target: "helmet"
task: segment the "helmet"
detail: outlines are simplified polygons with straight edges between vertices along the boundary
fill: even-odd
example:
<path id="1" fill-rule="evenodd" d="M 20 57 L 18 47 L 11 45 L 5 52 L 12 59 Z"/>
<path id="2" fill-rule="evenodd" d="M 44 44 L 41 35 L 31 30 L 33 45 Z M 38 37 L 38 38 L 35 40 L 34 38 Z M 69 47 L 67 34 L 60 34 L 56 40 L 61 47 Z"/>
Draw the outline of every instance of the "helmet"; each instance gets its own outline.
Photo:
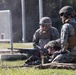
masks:
<path id="1" fill-rule="evenodd" d="M 62 17 L 63 14 L 66 18 L 67 17 L 70 15 L 73 17 L 75 13 L 73 7 L 71 6 L 64 6 L 64 7 L 60 9 L 59 13 Z"/>
<path id="2" fill-rule="evenodd" d="M 55 40 L 48 42 L 44 47 L 44 48 L 53 47 L 53 48 L 60 47 L 60 44 L 56 41 Z"/>
<path id="3" fill-rule="evenodd" d="M 50 18 L 48 17 L 43 17 L 42 19 L 41 17 L 39 24 L 42 25 L 52 25 L 52 22 Z"/>

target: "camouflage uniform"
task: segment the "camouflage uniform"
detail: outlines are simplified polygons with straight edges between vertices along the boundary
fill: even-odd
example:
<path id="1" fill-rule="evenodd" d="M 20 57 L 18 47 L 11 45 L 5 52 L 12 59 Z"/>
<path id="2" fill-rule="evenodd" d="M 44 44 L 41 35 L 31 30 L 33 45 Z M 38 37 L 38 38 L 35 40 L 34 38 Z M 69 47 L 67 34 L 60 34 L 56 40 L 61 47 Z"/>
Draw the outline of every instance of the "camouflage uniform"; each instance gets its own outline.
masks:
<path id="1" fill-rule="evenodd" d="M 43 26 L 48 26 L 49 27 L 47 31 L 43 31 L 41 28 L 37 29 L 33 36 L 33 40 L 34 44 L 35 44 L 41 47 L 42 48 L 44 48 L 45 44 L 47 44 L 49 41 L 58 39 L 59 38 L 59 34 L 58 30 L 54 27 L 52 26 L 52 22 L 50 18 L 48 17 L 44 17 L 40 20 L 39 24 L 40 26 L 45 25 Z M 45 63 L 48 62 L 48 58 L 45 58 L 45 62 L 44 60 Z M 39 61 L 41 61 L 41 57 L 40 60 L 38 58 L 38 62 Z M 39 64 L 40 64 L 40 63 L 39 62 Z"/>
<path id="2" fill-rule="evenodd" d="M 51 26 L 50 27 L 48 30 L 48 31 L 45 32 L 40 29 L 40 28 L 36 30 L 36 31 L 33 36 L 33 42 L 38 45 L 42 48 L 45 47 L 43 46 L 49 42 L 49 41 L 58 39 L 59 37 L 59 33 L 57 29 L 55 27 Z M 48 20 L 52 20 L 48 17 L 43 17 L 40 21 L 40 23 L 38 24 L 43 25 L 49 25 L 50 24 L 51 25 L 52 24 L 51 21 Z"/>
<path id="3" fill-rule="evenodd" d="M 72 47 L 73 48 L 68 48 L 69 43 L 68 42 L 69 35 L 71 37 L 76 35 L 75 32 L 75 30 L 73 24 L 75 24 L 76 26 L 76 22 L 74 18 L 71 18 L 68 20 L 69 19 L 65 20 L 65 22 L 62 27 L 61 32 L 61 39 L 60 37 L 61 41 L 61 49 L 62 47 L 61 53 L 60 53 L 56 56 L 52 62 L 65 63 L 67 63 L 70 62 L 68 63 L 75 62 L 76 58 L 76 46 Z M 61 11 L 63 8 L 60 10 Z"/>
<path id="4" fill-rule="evenodd" d="M 61 48 L 60 39 L 56 39 L 58 40 L 54 40 L 47 43 L 44 47 L 48 49 L 50 47 L 52 50 L 52 53 L 50 57 L 49 55 L 49 60 L 47 61 L 51 62 L 52 62 L 52 61 L 56 56 L 60 54 L 60 51 L 59 51 Z M 54 49 L 52 49 L 52 48 L 53 48 Z"/>
<path id="5" fill-rule="evenodd" d="M 61 44 L 60 43 L 60 39 L 56 39 L 58 40 L 53 40 L 48 42 L 44 47 L 45 48 L 51 47 L 56 48 L 57 47 L 56 51 L 57 49 L 58 51 L 58 47 L 60 50 Z"/>
<path id="6" fill-rule="evenodd" d="M 30 58 L 29 57 L 25 63 L 29 65 L 36 65 L 41 64 L 42 59 L 40 59 L 42 58 L 36 55 L 38 54 L 34 55 L 33 54 Z M 58 39 L 59 40 L 55 40 L 48 42 L 45 46 L 45 47 L 47 50 L 49 46 L 50 47 L 55 48 L 55 50 L 59 50 L 60 48 L 60 40 Z M 47 57 L 45 58 L 44 59 L 44 63 L 49 63 L 51 60 L 51 54 L 48 54 L 48 51 L 45 53 Z M 37 53 L 38 53 L 38 52 L 37 51 Z M 45 56 L 45 55 L 44 54 L 44 56 Z"/>

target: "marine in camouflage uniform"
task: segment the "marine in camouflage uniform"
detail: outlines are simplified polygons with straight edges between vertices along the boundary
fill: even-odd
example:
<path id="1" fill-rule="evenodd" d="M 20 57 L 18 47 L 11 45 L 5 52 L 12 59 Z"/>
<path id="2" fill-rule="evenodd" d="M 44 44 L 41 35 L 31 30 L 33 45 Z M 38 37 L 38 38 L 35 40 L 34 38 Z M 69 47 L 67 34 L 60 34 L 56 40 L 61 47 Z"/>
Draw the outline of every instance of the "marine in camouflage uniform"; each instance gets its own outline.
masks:
<path id="1" fill-rule="evenodd" d="M 59 38 L 59 34 L 58 30 L 54 27 L 52 26 L 52 22 L 50 18 L 48 17 L 45 17 L 41 18 L 39 23 L 40 27 L 41 28 L 37 29 L 33 36 L 33 38 L 34 48 L 41 47 L 39 48 L 44 48 L 45 44 L 47 44 L 49 41 L 58 39 Z M 34 65 L 36 61 L 38 64 L 37 60 L 38 61 L 40 62 L 41 58 L 41 52 L 35 52 L 37 53 L 33 53 L 35 54 L 28 59 L 27 60 L 25 63 L 28 64 L 33 64 L 34 62 Z M 46 50 L 46 52 L 47 52 L 47 51 Z"/>
<path id="2" fill-rule="evenodd" d="M 41 19 L 39 23 L 40 27 L 40 28 L 36 30 L 36 31 L 33 36 L 33 42 L 38 45 L 42 48 L 46 45 L 44 44 L 47 44 L 49 41 L 58 39 L 59 38 L 59 34 L 58 30 L 54 27 L 52 26 L 52 22 L 50 18 L 48 17 L 45 17 L 41 18 Z"/>
<path id="3" fill-rule="evenodd" d="M 61 49 L 60 40 L 61 39 L 56 39 L 58 40 L 53 40 L 48 42 L 44 47 L 45 49 L 46 47 L 48 51 L 49 52 L 47 53 L 52 55 L 55 51 L 59 51 Z"/>
<path id="4" fill-rule="evenodd" d="M 48 53 L 49 57 L 49 61 L 48 59 L 49 63 L 51 62 L 52 62 L 52 61 L 56 56 L 60 54 L 61 44 L 60 43 L 60 39 L 56 39 L 58 40 L 54 40 L 47 43 L 44 47 L 45 48 L 47 48 Z"/>
<path id="5" fill-rule="evenodd" d="M 53 56 L 51 60 L 51 58 L 52 54 L 56 51 L 60 50 L 61 49 L 60 44 L 60 40 L 58 39 L 59 40 L 54 40 L 47 43 L 47 44 L 43 47 L 47 49 L 47 52 L 45 54 L 47 55 L 45 59 L 44 57 L 44 63 L 50 63 L 50 61 L 54 58 Z M 43 60 L 36 55 L 33 56 L 33 54 L 30 58 L 29 57 L 25 63 L 29 66 L 30 65 L 37 65 L 43 63 L 41 61 Z M 45 58 L 45 55 L 44 56 Z"/>
<path id="6" fill-rule="evenodd" d="M 73 7 L 69 6 L 64 6 L 64 7 L 60 9 L 59 14 L 60 14 L 60 18 L 62 19 L 63 24 L 61 30 L 61 39 L 60 37 L 61 43 L 61 51 L 60 49 L 61 52 L 56 56 L 52 62 L 65 63 L 67 63 L 76 62 L 75 59 L 76 61 L 76 22 L 74 18 L 74 11 Z"/>

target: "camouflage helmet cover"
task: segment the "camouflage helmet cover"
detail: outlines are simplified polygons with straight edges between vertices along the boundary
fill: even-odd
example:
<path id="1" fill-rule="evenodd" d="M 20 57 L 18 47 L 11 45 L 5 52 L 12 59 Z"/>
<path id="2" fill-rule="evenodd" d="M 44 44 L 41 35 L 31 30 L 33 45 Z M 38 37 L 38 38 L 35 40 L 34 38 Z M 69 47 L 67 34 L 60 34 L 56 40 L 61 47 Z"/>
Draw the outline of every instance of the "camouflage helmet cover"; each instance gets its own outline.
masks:
<path id="1" fill-rule="evenodd" d="M 42 25 L 52 25 L 52 20 L 48 17 L 43 17 L 42 19 L 41 17 L 39 24 Z"/>
<path id="2" fill-rule="evenodd" d="M 67 16 L 72 14 L 72 12 L 74 17 L 75 12 L 72 6 L 64 6 L 64 7 L 60 9 L 59 14 L 62 14 L 63 13 Z"/>
<path id="3" fill-rule="evenodd" d="M 59 47 L 59 46 L 58 42 L 53 40 L 53 41 L 48 42 L 45 46 L 45 48 L 52 47 Z"/>

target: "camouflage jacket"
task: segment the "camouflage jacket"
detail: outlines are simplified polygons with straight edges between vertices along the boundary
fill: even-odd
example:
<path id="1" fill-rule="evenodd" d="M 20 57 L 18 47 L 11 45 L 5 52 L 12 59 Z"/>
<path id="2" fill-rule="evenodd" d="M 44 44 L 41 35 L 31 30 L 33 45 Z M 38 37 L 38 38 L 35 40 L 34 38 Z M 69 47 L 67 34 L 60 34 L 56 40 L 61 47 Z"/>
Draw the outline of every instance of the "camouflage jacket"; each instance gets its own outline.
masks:
<path id="1" fill-rule="evenodd" d="M 55 40 L 59 38 L 59 33 L 58 30 L 55 27 L 51 27 L 49 30 L 50 30 L 50 34 L 49 33 L 46 33 L 46 35 L 44 34 L 46 36 L 44 36 L 40 38 L 40 34 L 42 33 L 40 31 L 41 31 L 40 28 L 36 30 L 36 32 L 34 33 L 34 35 L 33 35 L 33 41 L 35 44 L 39 45 L 39 46 L 44 47 L 45 44 L 48 43 L 49 41 L 51 41 L 51 40 Z M 50 36 L 50 37 L 47 37 L 47 36 Z M 43 33 L 42 34 L 43 34 Z"/>
<path id="2" fill-rule="evenodd" d="M 75 19 L 73 18 L 71 18 L 68 23 L 63 24 L 62 28 L 61 29 L 61 39 L 60 37 L 61 41 L 61 45 L 62 49 L 65 49 L 63 50 L 67 49 L 68 43 L 68 37 L 70 36 L 74 36 L 75 35 L 75 31 L 73 26 L 72 23 L 76 23 Z"/>

